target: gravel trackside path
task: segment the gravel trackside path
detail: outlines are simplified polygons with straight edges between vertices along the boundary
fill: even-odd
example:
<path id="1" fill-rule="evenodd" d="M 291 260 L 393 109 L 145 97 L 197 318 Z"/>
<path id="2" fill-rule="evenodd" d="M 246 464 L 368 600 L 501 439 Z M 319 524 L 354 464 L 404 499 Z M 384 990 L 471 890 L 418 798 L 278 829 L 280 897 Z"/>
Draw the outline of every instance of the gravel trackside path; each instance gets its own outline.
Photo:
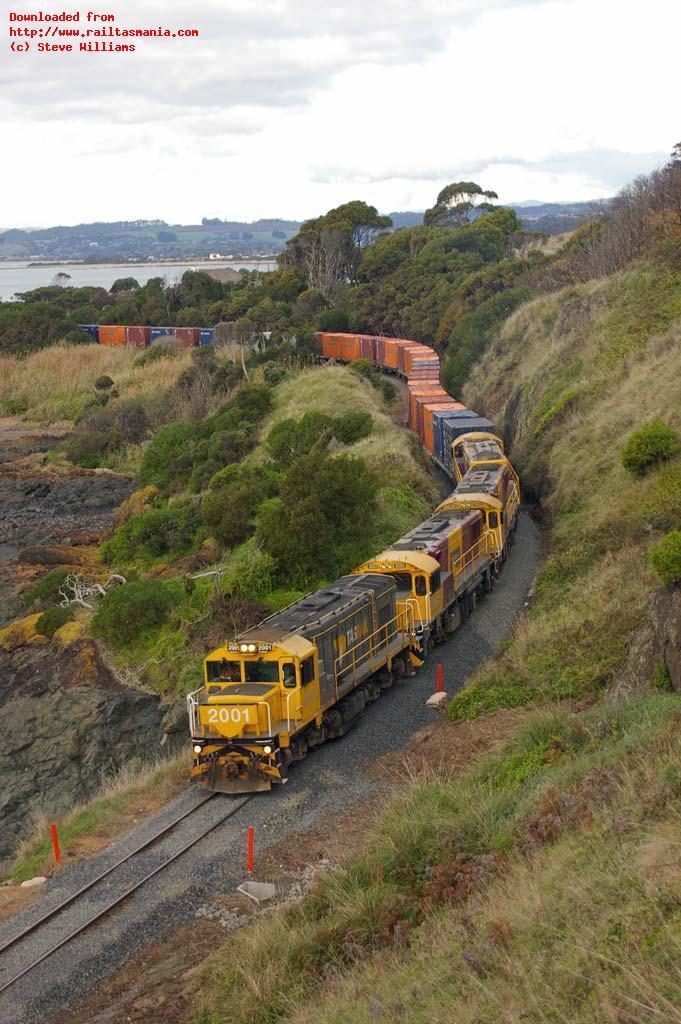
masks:
<path id="1" fill-rule="evenodd" d="M 72 1006 L 101 979 L 177 925 L 191 919 L 199 905 L 216 892 L 232 891 L 245 877 L 246 826 L 256 826 L 256 851 L 282 841 L 320 821 L 328 822 L 374 792 L 377 785 L 362 768 L 368 761 L 404 746 L 413 732 L 437 718 L 423 703 L 436 687 L 437 662 L 443 665 L 446 691 L 452 695 L 507 634 L 517 613 L 525 606 L 540 556 L 540 535 L 535 523 L 524 513 L 520 518 L 515 544 L 498 585 L 447 643 L 438 647 L 414 678 L 400 682 L 371 705 L 348 736 L 325 744 L 291 769 L 289 784 L 258 795 L 199 843 L 132 894 L 126 902 L 39 965 L 0 996 L 1 1024 L 36 1024 L 52 1012 Z M 202 802 L 204 794 L 191 785 L 173 801 L 129 835 L 96 856 L 61 870 L 46 884 L 44 895 L 24 912 L 0 925 L 0 945 L 181 813 Z M 0 956 L 0 987 L 122 889 L 121 878 L 130 885 L 137 876 L 131 862 L 130 875 L 126 864 L 46 925 Z M 219 795 L 207 802 L 166 837 L 138 857 L 147 872 L 244 798 Z"/>

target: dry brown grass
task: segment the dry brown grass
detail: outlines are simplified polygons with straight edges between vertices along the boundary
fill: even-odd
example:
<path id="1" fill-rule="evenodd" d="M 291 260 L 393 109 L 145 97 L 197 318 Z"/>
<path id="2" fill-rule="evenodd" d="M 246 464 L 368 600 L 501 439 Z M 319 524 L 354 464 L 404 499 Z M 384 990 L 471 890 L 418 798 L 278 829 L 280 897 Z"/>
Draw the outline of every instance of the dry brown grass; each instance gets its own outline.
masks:
<path id="1" fill-rule="evenodd" d="M 108 375 L 113 379 L 121 398 L 150 397 L 161 393 L 173 385 L 179 375 L 191 362 L 191 352 L 182 352 L 172 359 L 162 359 L 143 367 L 133 366 L 141 351 L 132 348 L 91 345 L 77 346 L 59 343 L 26 356 L 0 356 L 0 402 L 23 400 L 26 406 L 23 419 L 34 422 L 55 422 L 73 420 L 82 413 L 88 400 L 92 397 L 94 381 L 101 375 Z"/>

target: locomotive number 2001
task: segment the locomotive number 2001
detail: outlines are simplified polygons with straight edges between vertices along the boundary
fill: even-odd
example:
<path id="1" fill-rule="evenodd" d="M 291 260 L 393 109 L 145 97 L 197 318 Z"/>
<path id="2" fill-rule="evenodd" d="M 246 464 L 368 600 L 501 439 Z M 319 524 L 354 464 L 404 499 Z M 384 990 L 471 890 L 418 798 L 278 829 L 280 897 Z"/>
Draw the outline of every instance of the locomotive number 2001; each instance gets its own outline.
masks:
<path id="1" fill-rule="evenodd" d="M 230 722 L 237 724 L 248 721 L 248 714 L 247 710 L 236 707 L 230 708 L 216 708 L 209 708 L 208 717 L 208 723 L 221 723 L 226 724 Z"/>

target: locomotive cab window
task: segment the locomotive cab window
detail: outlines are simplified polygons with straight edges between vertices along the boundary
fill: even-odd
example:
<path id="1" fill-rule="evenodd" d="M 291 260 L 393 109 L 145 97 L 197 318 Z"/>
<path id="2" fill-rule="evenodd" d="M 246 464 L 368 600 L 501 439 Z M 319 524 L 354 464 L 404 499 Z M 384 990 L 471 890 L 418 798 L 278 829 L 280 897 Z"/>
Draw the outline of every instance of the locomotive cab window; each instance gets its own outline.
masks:
<path id="1" fill-rule="evenodd" d="M 301 680 L 302 686 L 306 686 L 314 680 L 314 658 L 312 654 L 301 664 Z"/>
<path id="2" fill-rule="evenodd" d="M 283 687 L 291 689 L 296 687 L 297 683 L 296 678 L 295 665 L 291 662 L 285 662 L 282 666 Z"/>
<path id="3" fill-rule="evenodd" d="M 497 529 L 499 525 L 499 519 L 497 511 L 491 511 L 488 515 L 488 521 L 490 529 Z"/>
<path id="4" fill-rule="evenodd" d="M 415 592 L 417 596 L 425 596 L 427 593 L 427 584 L 426 577 L 422 575 L 417 575 L 415 578 Z"/>
<path id="5" fill-rule="evenodd" d="M 206 664 L 208 682 L 241 682 L 241 663 L 238 661 L 223 659 L 222 660 L 208 661 Z"/>
<path id="6" fill-rule="evenodd" d="M 439 589 L 441 585 L 441 574 L 439 569 L 431 574 L 430 579 L 430 583 L 431 593 L 436 593 Z"/>
<path id="7" fill-rule="evenodd" d="M 279 666 L 277 661 L 267 661 L 261 658 L 256 661 L 245 661 L 245 674 L 246 682 L 279 683 Z"/>
<path id="8" fill-rule="evenodd" d="M 397 587 L 396 597 L 402 597 L 412 593 L 412 578 L 410 572 L 393 572 L 389 574 L 395 580 Z"/>

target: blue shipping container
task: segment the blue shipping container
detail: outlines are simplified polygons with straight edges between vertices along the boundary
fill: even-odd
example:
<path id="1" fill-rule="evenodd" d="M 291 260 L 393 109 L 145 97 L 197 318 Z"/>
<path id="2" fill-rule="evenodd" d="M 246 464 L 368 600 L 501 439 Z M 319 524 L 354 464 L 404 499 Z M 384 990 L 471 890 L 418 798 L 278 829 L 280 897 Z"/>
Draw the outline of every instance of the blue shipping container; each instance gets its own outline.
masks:
<path id="1" fill-rule="evenodd" d="M 200 330 L 199 341 L 199 345 L 212 345 L 214 340 L 214 328 L 205 328 Z"/>
<path id="2" fill-rule="evenodd" d="M 457 437 L 472 432 L 482 432 L 495 433 L 495 428 L 489 420 L 481 417 L 446 419 L 443 424 L 443 438 L 441 462 L 452 472 L 452 458 L 451 445 Z"/>
<path id="3" fill-rule="evenodd" d="M 98 342 L 98 324 L 88 324 L 86 325 L 79 325 L 80 328 L 91 336 L 95 342 Z"/>
<path id="4" fill-rule="evenodd" d="M 450 463 L 445 460 L 445 450 L 444 422 L 450 419 L 455 419 L 460 422 L 475 419 L 479 419 L 478 415 L 474 411 L 466 409 L 467 410 L 445 411 L 439 411 L 435 410 L 433 413 L 433 430 L 434 452 L 436 458 L 449 467 Z"/>
<path id="5" fill-rule="evenodd" d="M 152 343 L 162 337 L 167 336 L 171 336 L 174 332 L 174 328 L 170 327 L 152 327 L 150 331 L 150 342 Z"/>

